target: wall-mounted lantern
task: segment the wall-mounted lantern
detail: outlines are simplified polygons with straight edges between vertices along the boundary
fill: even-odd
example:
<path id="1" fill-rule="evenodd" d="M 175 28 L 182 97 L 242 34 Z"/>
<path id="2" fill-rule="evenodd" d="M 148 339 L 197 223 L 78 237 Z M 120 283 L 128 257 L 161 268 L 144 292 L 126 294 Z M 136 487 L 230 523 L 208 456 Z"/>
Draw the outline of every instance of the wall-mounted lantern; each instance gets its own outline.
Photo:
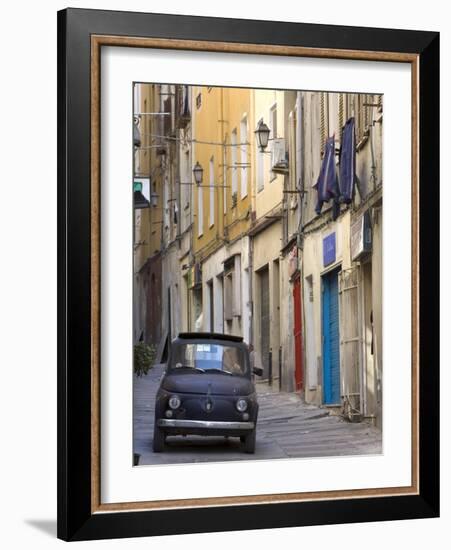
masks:
<path id="1" fill-rule="evenodd" d="M 201 185 L 203 180 L 203 169 L 197 160 L 195 167 L 194 165 L 193 172 L 194 178 L 196 185 Z"/>
<path id="2" fill-rule="evenodd" d="M 269 137 L 270 131 L 269 127 L 261 120 L 259 123 L 257 128 L 254 133 L 256 134 L 257 140 L 258 145 L 262 153 L 265 150 L 268 144 Z"/>

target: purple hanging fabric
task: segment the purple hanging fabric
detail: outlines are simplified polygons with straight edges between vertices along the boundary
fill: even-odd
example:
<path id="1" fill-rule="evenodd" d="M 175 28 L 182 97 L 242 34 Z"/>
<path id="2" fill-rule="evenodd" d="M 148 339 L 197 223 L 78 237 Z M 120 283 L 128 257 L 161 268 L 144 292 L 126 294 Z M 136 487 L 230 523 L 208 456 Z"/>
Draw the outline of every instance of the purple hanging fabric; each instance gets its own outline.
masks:
<path id="1" fill-rule="evenodd" d="M 354 197 L 356 175 L 356 150 L 355 127 L 355 121 L 354 117 L 350 117 L 343 128 L 342 143 L 340 151 L 339 170 L 341 198 L 341 201 L 348 204 L 351 203 Z"/>
<path id="2" fill-rule="evenodd" d="M 326 140 L 325 148 L 325 152 L 317 182 L 313 186 L 317 191 L 317 203 L 315 209 L 316 213 L 320 214 L 324 202 L 328 202 L 332 198 L 338 200 L 339 194 L 335 163 L 335 138 L 332 136 Z"/>

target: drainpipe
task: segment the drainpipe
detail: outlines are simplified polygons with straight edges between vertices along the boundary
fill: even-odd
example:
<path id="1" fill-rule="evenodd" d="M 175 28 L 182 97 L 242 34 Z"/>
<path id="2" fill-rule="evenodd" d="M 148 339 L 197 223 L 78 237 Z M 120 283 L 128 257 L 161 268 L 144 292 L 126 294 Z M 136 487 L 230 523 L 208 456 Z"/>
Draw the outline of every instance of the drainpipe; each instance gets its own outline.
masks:
<path id="1" fill-rule="evenodd" d="M 303 257 L 301 257 L 300 251 L 303 250 L 303 236 L 302 231 L 304 200 L 304 161 L 305 157 L 304 128 L 304 110 L 303 97 L 302 93 L 298 91 L 296 100 L 297 110 L 296 133 L 296 140 L 298 145 L 296 149 L 297 179 L 297 184 L 299 191 L 298 237 L 297 235 L 298 257 L 298 265 L 300 285 L 300 292 L 302 327 L 301 335 L 302 347 L 301 367 L 303 371 L 304 389 L 304 400 L 306 395 L 307 382 L 306 359 L 306 349 L 304 337 L 305 329 L 305 314 L 303 284 Z"/>
<path id="2" fill-rule="evenodd" d="M 374 189 L 376 186 L 376 165 L 375 161 L 374 144 L 374 121 L 369 127 L 369 131 L 371 159 L 371 178 L 373 185 Z"/>
<path id="3" fill-rule="evenodd" d="M 250 312 L 249 335 L 249 344 L 253 344 L 255 350 L 254 335 L 254 311 L 253 288 L 253 250 L 254 244 L 252 236 L 249 236 L 249 259 L 248 263 L 249 277 L 249 306 Z"/>
<path id="4" fill-rule="evenodd" d="M 298 91 L 296 101 L 297 112 L 296 131 L 296 140 L 298 145 L 296 149 L 296 163 L 298 179 L 297 180 L 297 185 L 299 192 L 299 198 L 300 200 L 298 218 L 298 234 L 301 238 L 300 231 L 301 233 L 303 215 L 304 179 L 304 145 L 303 122 L 303 118 L 304 114 L 303 109 L 303 101 L 302 92 Z M 298 243 L 300 245 L 300 238 Z"/>
<path id="5" fill-rule="evenodd" d="M 249 276 L 249 306 L 250 312 L 249 335 L 249 343 L 253 344 L 255 350 L 254 333 L 254 314 L 253 279 L 253 267 L 254 241 L 253 236 L 248 236 L 249 242 L 249 258 L 248 262 Z M 252 170 L 250 174 L 251 184 L 250 188 L 251 198 L 251 227 L 252 225 L 252 212 L 256 210 L 255 180 L 256 176 L 256 163 L 257 159 L 255 153 L 255 145 L 251 138 L 251 144 L 249 147 L 249 156 L 251 159 L 251 168 Z M 255 124 L 254 116 L 255 112 L 255 91 L 252 91 L 250 99 L 250 110 L 248 122 L 250 128 L 254 128 Z"/>
<path id="6" fill-rule="evenodd" d="M 217 194 L 215 202 L 215 210 L 217 211 L 216 234 L 216 239 L 224 238 L 224 214 L 223 216 L 224 208 L 224 194 L 225 188 L 217 187 L 214 190 Z M 224 117 L 224 89 L 220 88 L 220 117 L 221 129 L 222 155 L 223 172 L 222 176 L 222 185 L 226 186 L 226 173 L 225 150 L 226 152 L 224 133 L 224 126 L 225 122 Z M 218 199 L 221 195 L 221 200 Z M 217 180 L 220 181 L 218 176 Z M 219 168 L 219 161 L 218 166 Z"/>

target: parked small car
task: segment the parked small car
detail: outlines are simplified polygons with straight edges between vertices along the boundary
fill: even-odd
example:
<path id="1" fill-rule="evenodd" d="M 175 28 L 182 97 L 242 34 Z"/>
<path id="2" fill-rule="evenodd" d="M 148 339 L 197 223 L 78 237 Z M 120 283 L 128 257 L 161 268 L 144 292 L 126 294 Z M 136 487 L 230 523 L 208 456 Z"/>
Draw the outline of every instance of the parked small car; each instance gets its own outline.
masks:
<path id="1" fill-rule="evenodd" d="M 181 333 L 170 345 L 167 365 L 156 396 L 153 447 L 154 452 L 164 451 L 166 435 L 190 435 L 239 437 L 245 453 L 255 453 L 255 448 L 258 405 L 252 374 L 263 375 L 262 368 L 255 367 L 252 373 L 248 347 L 243 341 L 242 337 L 211 333 Z"/>

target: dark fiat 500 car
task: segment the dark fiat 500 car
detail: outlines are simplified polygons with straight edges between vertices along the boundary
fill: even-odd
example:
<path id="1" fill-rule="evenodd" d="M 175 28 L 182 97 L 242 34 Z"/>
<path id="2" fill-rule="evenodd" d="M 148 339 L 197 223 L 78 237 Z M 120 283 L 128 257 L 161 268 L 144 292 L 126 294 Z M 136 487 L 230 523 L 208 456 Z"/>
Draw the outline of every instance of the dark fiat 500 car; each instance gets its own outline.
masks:
<path id="1" fill-rule="evenodd" d="M 153 448 L 154 452 L 160 452 L 164 450 L 165 439 L 167 435 L 235 436 L 240 438 L 245 452 L 255 453 L 256 427 L 258 411 L 257 399 L 252 377 L 248 347 L 240 337 L 210 333 L 181 333 L 172 343 L 170 347 L 167 367 L 156 396 Z M 261 376 L 263 371 L 259 368 L 255 368 L 253 373 Z"/>

